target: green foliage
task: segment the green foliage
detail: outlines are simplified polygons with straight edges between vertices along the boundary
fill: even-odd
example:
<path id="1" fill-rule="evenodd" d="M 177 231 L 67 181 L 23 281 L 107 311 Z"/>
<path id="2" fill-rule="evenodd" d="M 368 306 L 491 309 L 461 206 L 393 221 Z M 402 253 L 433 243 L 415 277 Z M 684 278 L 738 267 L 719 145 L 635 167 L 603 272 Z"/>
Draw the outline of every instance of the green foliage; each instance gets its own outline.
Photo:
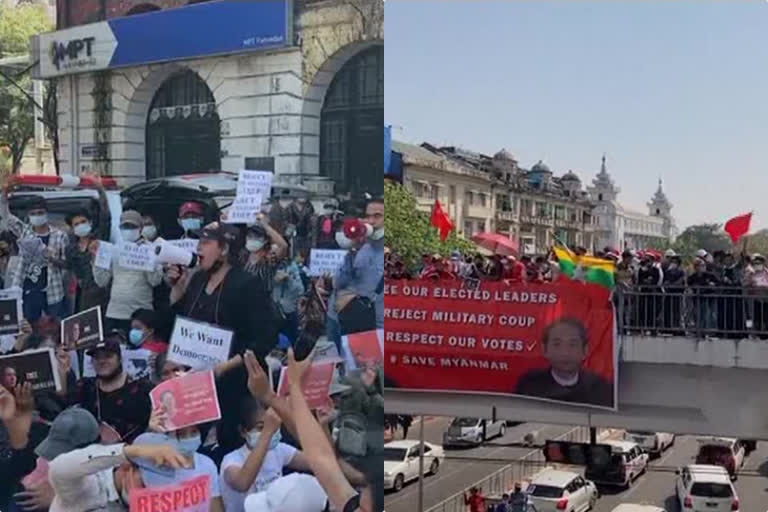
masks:
<path id="1" fill-rule="evenodd" d="M 34 135 L 34 111 L 32 103 L 26 93 L 31 93 L 32 85 L 28 73 L 19 74 L 19 70 L 7 68 L 2 70 L 7 77 L 0 76 L 0 148 L 7 148 L 10 152 L 10 171 L 17 171 L 28 143 Z M 50 30 L 51 24 L 46 8 L 40 5 L 22 4 L 16 7 L 0 6 L 0 57 L 26 54 L 29 50 L 29 40 L 32 35 Z"/>
<path id="2" fill-rule="evenodd" d="M 672 248 L 681 255 L 686 260 L 691 260 L 695 256 L 695 252 L 700 249 L 704 249 L 710 253 L 720 250 L 726 251 L 734 249 L 729 237 L 722 229 L 722 224 L 705 224 L 689 226 L 677 238 Z"/>
<path id="3" fill-rule="evenodd" d="M 386 181 L 384 197 L 386 210 L 385 225 L 385 239 L 386 245 L 403 258 L 407 265 L 414 267 L 420 263 L 422 254 L 427 253 L 431 254 L 436 253 L 447 256 L 454 250 L 469 252 L 475 250 L 474 244 L 458 236 L 454 229 L 444 243 L 441 241 L 436 228 L 431 226 L 429 215 L 417 209 L 417 202 L 414 196 L 401 185 Z"/>

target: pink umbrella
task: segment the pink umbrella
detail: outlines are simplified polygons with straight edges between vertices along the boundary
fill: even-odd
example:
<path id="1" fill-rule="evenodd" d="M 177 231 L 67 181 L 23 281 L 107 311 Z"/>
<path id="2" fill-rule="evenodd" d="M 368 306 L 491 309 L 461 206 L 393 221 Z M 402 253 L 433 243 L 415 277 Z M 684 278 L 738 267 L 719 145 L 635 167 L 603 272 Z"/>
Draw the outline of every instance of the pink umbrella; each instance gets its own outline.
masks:
<path id="1" fill-rule="evenodd" d="M 496 254 L 503 255 L 517 255 L 519 251 L 519 245 L 517 241 L 512 239 L 505 235 L 499 233 L 483 232 L 472 237 L 472 241 L 479 246 Z"/>

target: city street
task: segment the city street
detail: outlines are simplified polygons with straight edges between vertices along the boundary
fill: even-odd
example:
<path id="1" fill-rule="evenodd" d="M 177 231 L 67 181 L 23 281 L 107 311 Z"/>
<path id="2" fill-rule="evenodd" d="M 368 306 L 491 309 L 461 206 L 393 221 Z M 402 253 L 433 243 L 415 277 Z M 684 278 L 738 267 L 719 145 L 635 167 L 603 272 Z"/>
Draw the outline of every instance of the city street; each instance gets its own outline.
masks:
<path id="1" fill-rule="evenodd" d="M 675 480 L 674 468 L 693 463 L 698 445 L 695 437 L 683 436 L 677 438 L 675 445 L 664 453 L 661 458 L 652 462 L 649 472 L 636 481 L 629 490 L 621 491 L 617 489 L 603 488 L 595 512 L 610 512 L 621 503 L 651 504 L 664 507 L 670 512 L 679 511 L 674 492 Z M 427 477 L 424 486 L 424 510 L 463 490 L 504 466 L 498 461 L 488 463 L 458 460 L 446 460 L 437 475 Z M 567 432 L 573 427 L 524 423 L 518 426 L 508 428 L 505 437 L 492 440 L 484 447 L 446 450 L 446 457 L 482 457 L 512 461 L 520 458 L 531 452 L 531 448 L 505 447 L 498 444 L 519 442 L 527 432 L 539 430 L 539 443 Z M 746 458 L 744 472 L 734 484 L 740 499 L 742 512 L 764 512 L 768 505 L 768 443 L 759 443 L 756 451 Z M 413 481 L 398 493 L 388 493 L 385 500 L 387 512 L 414 512 L 418 498 L 418 481 Z M 428 418 L 425 424 L 425 440 L 439 445 L 442 441 L 442 434 L 450 423 L 450 418 Z M 408 438 L 417 440 L 419 424 L 415 422 L 409 433 Z"/>
<path id="2" fill-rule="evenodd" d="M 424 485 L 424 510 L 463 490 L 506 465 L 498 461 L 488 463 L 458 460 L 445 460 L 437 475 L 426 477 Z M 531 452 L 532 448 L 497 446 L 500 444 L 520 442 L 525 434 L 539 429 L 539 442 L 547 438 L 553 438 L 565 433 L 574 427 L 551 425 L 547 426 L 529 423 L 525 423 L 517 426 L 508 427 L 505 437 L 490 440 L 488 445 L 476 448 L 456 449 L 446 450 L 446 456 L 473 457 L 513 460 L 519 459 Z M 390 512 L 412 512 L 416 510 L 418 497 L 418 481 L 413 481 L 398 493 L 388 493 L 385 498 L 385 511 Z M 442 436 L 452 418 L 427 418 L 425 425 L 425 441 L 442 446 Z M 419 439 L 419 424 L 415 421 L 408 434 L 408 439 Z"/>

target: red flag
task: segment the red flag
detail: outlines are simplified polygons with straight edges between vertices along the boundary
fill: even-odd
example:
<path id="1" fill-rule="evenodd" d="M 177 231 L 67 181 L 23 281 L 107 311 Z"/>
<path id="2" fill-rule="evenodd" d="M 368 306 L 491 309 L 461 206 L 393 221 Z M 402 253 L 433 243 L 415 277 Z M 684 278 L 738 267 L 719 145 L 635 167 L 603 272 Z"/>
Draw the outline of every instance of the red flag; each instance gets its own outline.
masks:
<path id="1" fill-rule="evenodd" d="M 454 229 L 454 225 L 447 213 L 443 210 L 439 200 L 435 200 L 435 203 L 432 212 L 430 224 L 439 230 L 441 240 L 445 241 L 450 233 Z"/>
<path id="2" fill-rule="evenodd" d="M 726 222 L 724 229 L 730 236 L 734 244 L 738 242 L 739 239 L 749 231 L 752 217 L 752 211 L 750 213 L 735 217 Z"/>

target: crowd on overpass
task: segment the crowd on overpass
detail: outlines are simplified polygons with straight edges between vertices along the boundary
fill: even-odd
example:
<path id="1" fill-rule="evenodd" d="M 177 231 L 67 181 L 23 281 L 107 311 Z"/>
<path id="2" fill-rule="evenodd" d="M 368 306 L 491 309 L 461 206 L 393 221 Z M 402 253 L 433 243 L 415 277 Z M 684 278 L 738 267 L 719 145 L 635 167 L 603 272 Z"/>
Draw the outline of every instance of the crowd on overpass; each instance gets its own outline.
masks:
<path id="1" fill-rule="evenodd" d="M 735 254 L 731 252 L 698 250 L 690 263 L 684 263 L 682 256 L 670 249 L 663 253 L 653 250 L 640 251 L 626 250 L 622 252 L 608 247 L 594 253 L 594 257 L 609 261 L 613 266 L 614 297 L 620 329 L 630 332 L 669 334 L 694 333 L 738 337 L 768 333 L 768 270 L 765 256 L 761 254 Z M 460 280 L 476 284 L 486 281 L 503 281 L 510 284 L 554 282 L 564 277 L 554 250 L 545 255 L 526 256 L 453 252 L 448 258 L 438 254 L 423 254 L 420 265 L 410 265 L 395 251 L 385 253 L 385 274 L 388 279 Z M 577 255 L 587 255 L 586 249 L 578 247 L 572 251 Z"/>

